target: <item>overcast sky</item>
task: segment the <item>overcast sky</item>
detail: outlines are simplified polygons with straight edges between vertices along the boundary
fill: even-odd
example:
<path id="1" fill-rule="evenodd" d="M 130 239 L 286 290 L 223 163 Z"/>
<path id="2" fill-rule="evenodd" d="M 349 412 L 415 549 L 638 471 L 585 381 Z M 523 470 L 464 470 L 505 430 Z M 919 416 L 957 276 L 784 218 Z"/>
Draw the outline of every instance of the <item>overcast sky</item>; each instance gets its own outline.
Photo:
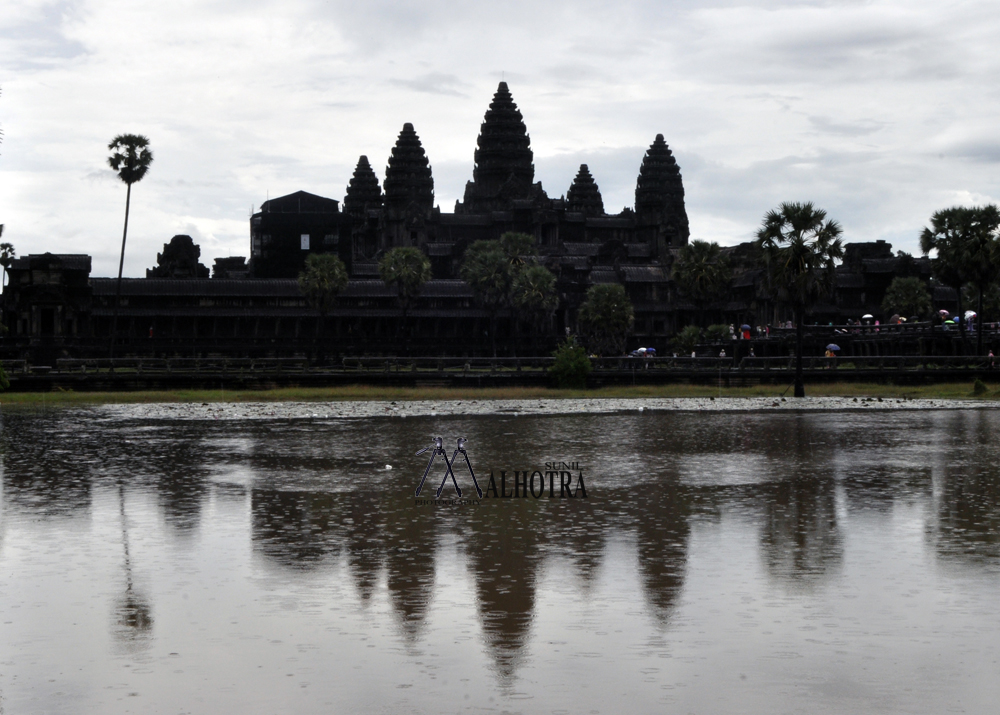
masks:
<path id="1" fill-rule="evenodd" d="M 249 213 L 264 200 L 300 189 L 341 200 L 359 155 L 367 154 L 381 181 L 389 153 L 404 122 L 413 122 L 432 164 L 437 204 L 449 212 L 471 178 L 478 129 L 499 80 L 505 76 L 530 132 L 537 176 L 551 197 L 565 194 L 580 163 L 588 163 L 610 213 L 632 205 L 641 157 L 658 132 L 664 134 L 682 169 L 692 237 L 733 244 L 750 239 L 765 212 L 783 201 L 813 201 L 843 225 L 846 241 L 889 240 L 896 248 L 918 252 L 917 234 L 935 209 L 1000 201 L 1000 14 L 996 1 L 880 0 L 849 2 L 501 0 L 486 2 L 347 0 L 160 0 L 3 0 L 0 29 L 0 221 L 19 254 L 49 252 L 93 254 L 95 276 L 116 274 L 126 189 L 106 165 L 107 143 L 118 133 L 147 134 L 156 158 L 146 178 L 134 187 L 125 275 L 143 275 L 171 235 L 187 232 L 200 244 L 205 265 L 218 256 L 249 254 Z"/>

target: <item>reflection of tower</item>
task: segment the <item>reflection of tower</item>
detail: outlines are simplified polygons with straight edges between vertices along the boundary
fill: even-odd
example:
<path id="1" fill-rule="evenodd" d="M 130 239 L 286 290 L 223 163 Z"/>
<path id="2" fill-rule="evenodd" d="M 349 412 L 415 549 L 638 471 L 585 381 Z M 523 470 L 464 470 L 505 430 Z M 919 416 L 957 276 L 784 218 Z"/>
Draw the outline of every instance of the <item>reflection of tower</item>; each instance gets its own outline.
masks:
<path id="1" fill-rule="evenodd" d="M 385 545 L 382 538 L 385 533 L 385 522 L 383 513 L 380 507 L 381 501 L 363 493 L 352 492 L 346 495 L 348 502 L 347 539 L 348 563 L 358 594 L 364 602 L 368 602 L 375 589 L 385 556 Z"/>
<path id="2" fill-rule="evenodd" d="M 436 535 L 436 518 L 425 518 L 411 501 L 405 501 L 402 507 L 387 512 L 385 529 L 386 547 L 387 586 L 393 609 L 400 622 L 405 638 L 412 643 L 416 641 L 427 614 L 433 593 L 435 577 Z"/>
<path id="3" fill-rule="evenodd" d="M 251 494 L 253 540 L 255 548 L 271 559 L 290 568 L 302 570 L 318 567 L 339 551 L 339 545 L 334 526 L 339 524 L 335 511 L 334 495 L 299 491 L 285 491 L 254 489 Z"/>
<path id="4" fill-rule="evenodd" d="M 690 531 L 687 504 L 681 489 L 674 486 L 665 486 L 644 495 L 636 503 L 638 518 L 637 540 L 639 564 L 646 596 L 657 619 L 664 624 L 668 621 L 684 583 L 687 554 L 687 543 Z"/>
<path id="5" fill-rule="evenodd" d="M 128 525 L 125 507 L 124 485 L 119 482 L 118 486 L 126 584 L 126 590 L 117 600 L 115 607 L 115 626 L 113 634 L 118 643 L 129 651 L 138 651 L 147 648 L 150 642 L 153 623 L 150 605 L 138 591 L 134 589 L 128 534 Z"/>
<path id="6" fill-rule="evenodd" d="M 537 543 L 541 525 L 536 523 L 539 512 L 527 504 L 511 510 L 484 509 L 478 512 L 470 545 L 470 564 L 474 571 L 477 589 L 477 599 L 487 648 L 501 682 L 510 683 L 523 657 L 533 617 L 537 580 L 536 575 L 540 558 Z"/>
<path id="7" fill-rule="evenodd" d="M 781 483 L 765 491 L 766 520 L 761 536 L 765 564 L 772 577 L 780 580 L 804 584 L 821 579 L 842 562 L 843 552 L 837 522 L 834 483 L 832 479 L 803 475 Z"/>

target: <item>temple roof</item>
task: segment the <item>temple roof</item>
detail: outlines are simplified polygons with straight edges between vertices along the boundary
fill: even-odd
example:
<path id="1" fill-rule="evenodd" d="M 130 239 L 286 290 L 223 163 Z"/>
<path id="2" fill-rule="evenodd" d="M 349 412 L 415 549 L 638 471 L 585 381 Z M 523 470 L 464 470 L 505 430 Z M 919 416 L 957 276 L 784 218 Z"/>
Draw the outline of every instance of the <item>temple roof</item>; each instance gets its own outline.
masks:
<path id="1" fill-rule="evenodd" d="M 298 191 L 291 194 L 265 201 L 260 208 L 261 213 L 337 213 L 339 202 L 333 199 L 323 197 L 303 191 Z"/>
<path id="2" fill-rule="evenodd" d="M 384 185 L 384 201 L 387 209 L 404 210 L 412 203 L 421 209 L 429 211 L 433 208 L 434 188 L 431 168 L 419 138 L 411 123 L 405 123 L 403 128 L 391 153 L 385 173 Z"/>

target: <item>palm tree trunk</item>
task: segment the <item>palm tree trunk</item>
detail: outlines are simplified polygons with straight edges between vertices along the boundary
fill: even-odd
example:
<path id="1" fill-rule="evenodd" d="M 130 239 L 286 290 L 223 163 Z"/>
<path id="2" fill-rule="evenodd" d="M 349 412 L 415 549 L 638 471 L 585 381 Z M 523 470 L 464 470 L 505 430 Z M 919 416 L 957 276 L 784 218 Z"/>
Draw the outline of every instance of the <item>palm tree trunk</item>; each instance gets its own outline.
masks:
<path id="1" fill-rule="evenodd" d="M 497 356 L 496 347 L 496 335 L 497 315 L 497 311 L 495 308 L 491 313 L 490 330 L 491 334 L 492 354 L 494 360 Z"/>
<path id="2" fill-rule="evenodd" d="M 966 351 L 966 340 L 965 329 L 966 325 L 963 307 L 962 296 L 962 287 L 960 283 L 957 288 L 958 321 L 960 336 L 960 344 L 963 356 Z"/>
<path id="3" fill-rule="evenodd" d="M 120 298 L 123 270 L 124 254 L 126 243 L 130 201 L 131 183 L 127 183 L 127 195 L 125 217 L 121 252 L 115 299 L 113 314 L 109 357 L 113 359 L 117 334 L 117 324 L 120 302 Z"/>
<path id="4" fill-rule="evenodd" d="M 804 312 L 802 307 L 796 307 L 795 311 L 796 323 L 796 367 L 794 389 L 794 397 L 805 397 L 803 375 L 803 322 Z"/>
<path id="5" fill-rule="evenodd" d="M 982 331 L 983 315 L 982 310 L 984 285 L 980 284 L 979 288 L 977 308 L 977 314 L 976 318 L 977 322 L 977 356 L 983 356 L 983 336 Z"/>

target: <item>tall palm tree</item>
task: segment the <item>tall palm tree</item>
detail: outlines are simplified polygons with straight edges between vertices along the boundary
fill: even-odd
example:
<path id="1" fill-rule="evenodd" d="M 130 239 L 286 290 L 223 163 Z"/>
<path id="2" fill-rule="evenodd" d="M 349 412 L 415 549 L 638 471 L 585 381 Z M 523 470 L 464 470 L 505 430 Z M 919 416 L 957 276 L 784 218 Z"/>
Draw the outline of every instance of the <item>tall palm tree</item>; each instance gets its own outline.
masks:
<path id="1" fill-rule="evenodd" d="M 732 277 L 732 272 L 728 258 L 722 252 L 718 243 L 695 240 L 681 248 L 679 256 L 673 267 L 674 279 L 683 294 L 693 302 L 698 311 L 699 326 L 704 328 L 704 309 L 709 302 L 719 297 L 721 290 L 728 284 Z"/>
<path id="2" fill-rule="evenodd" d="M 831 292 L 835 283 L 835 260 L 843 257 L 843 246 L 839 237 L 843 231 L 835 220 L 826 220 L 826 212 L 810 203 L 786 203 L 766 214 L 757 235 L 757 243 L 763 259 L 768 287 L 777 301 L 786 303 L 793 308 L 796 326 L 796 369 L 794 393 L 796 397 L 805 397 L 802 375 L 802 358 L 803 324 L 806 310 L 818 300 Z"/>
<path id="3" fill-rule="evenodd" d="M 113 359 L 116 338 L 125 248 L 126 244 L 131 188 L 132 184 L 142 180 L 154 158 L 149 146 L 149 139 L 143 135 L 123 134 L 117 136 L 109 143 L 108 148 L 112 153 L 108 159 L 109 167 L 118 172 L 118 176 L 127 186 L 127 194 L 122 246 L 113 315 L 111 341 L 109 354 Z"/>
<path id="4" fill-rule="evenodd" d="M 983 295 L 987 286 L 995 281 L 1000 261 L 1000 241 L 997 234 L 1000 223 L 1000 210 L 994 204 L 981 207 L 955 207 L 936 212 L 931 219 L 931 227 L 923 230 L 921 236 L 921 249 L 925 255 L 935 249 L 936 255 L 932 262 L 932 267 L 939 280 L 956 289 L 960 319 L 960 333 L 963 345 L 965 341 L 965 322 L 962 288 L 965 283 L 972 283 L 978 294 L 977 317 L 977 354 L 982 354 Z"/>
<path id="5" fill-rule="evenodd" d="M 496 358 L 496 336 L 497 314 L 508 298 L 513 278 L 510 258 L 501 247 L 499 241 L 491 240 L 480 240 L 472 243 L 466 250 L 460 270 L 460 277 L 469 284 L 475 300 L 486 309 L 490 317 L 490 334 L 493 358 Z"/>
<path id="6" fill-rule="evenodd" d="M 421 249 L 414 247 L 396 247 L 385 253 L 378 265 L 380 277 L 390 287 L 395 286 L 401 311 L 401 318 L 397 331 L 397 338 L 400 331 L 406 329 L 405 323 L 409 309 L 425 283 L 431 279 L 432 273 L 430 261 Z M 404 333 L 404 351 L 407 340 L 408 333 Z"/>
<path id="7" fill-rule="evenodd" d="M 319 331 L 319 362 L 324 364 L 325 327 L 326 317 L 335 304 L 338 296 L 349 284 L 349 276 L 343 261 L 335 254 L 311 254 L 306 258 L 304 270 L 298 275 L 298 285 L 308 304 L 319 312 L 320 318 L 318 325 Z"/>
<path id="8" fill-rule="evenodd" d="M 529 316 L 534 327 L 541 323 L 544 333 L 544 325 L 551 317 L 552 312 L 558 307 L 559 299 L 556 289 L 556 278 L 544 265 L 532 264 L 517 273 L 512 282 L 512 303 L 513 307 L 512 320 L 517 323 L 522 314 Z"/>

